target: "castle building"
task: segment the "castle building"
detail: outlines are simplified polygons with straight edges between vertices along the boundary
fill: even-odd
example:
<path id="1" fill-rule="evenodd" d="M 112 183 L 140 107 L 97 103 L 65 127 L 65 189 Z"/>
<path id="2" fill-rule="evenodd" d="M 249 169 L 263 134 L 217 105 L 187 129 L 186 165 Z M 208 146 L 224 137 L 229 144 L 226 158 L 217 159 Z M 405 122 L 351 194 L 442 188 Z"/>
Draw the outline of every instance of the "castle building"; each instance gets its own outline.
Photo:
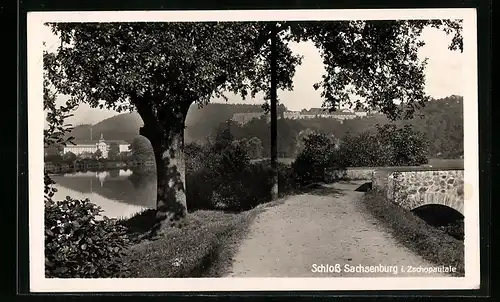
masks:
<path id="1" fill-rule="evenodd" d="M 109 150 L 111 145 L 114 144 L 118 145 L 119 152 L 124 152 L 128 150 L 130 144 L 122 140 L 104 140 L 102 132 L 99 140 L 76 140 L 72 142 L 76 145 L 68 145 L 64 147 L 63 153 L 71 152 L 75 154 L 75 155 L 79 155 L 85 152 L 94 153 L 98 150 L 100 150 L 103 158 L 107 158 Z"/>
<path id="2" fill-rule="evenodd" d="M 300 112 L 298 111 L 287 111 L 283 112 L 283 117 L 286 119 L 299 119 L 300 117 Z"/>
<path id="3" fill-rule="evenodd" d="M 333 118 L 342 121 L 348 119 L 353 119 L 357 117 L 363 117 L 367 116 L 367 112 L 361 111 L 352 111 L 343 110 L 330 113 L 322 108 L 312 108 L 308 110 L 304 109 L 301 111 L 287 111 L 283 113 L 284 118 L 289 119 L 301 119 L 324 118 Z"/>
<path id="4" fill-rule="evenodd" d="M 240 124 L 243 125 L 249 122 L 254 119 L 258 119 L 262 117 L 265 113 L 263 112 L 249 112 L 245 113 L 237 113 L 233 114 L 231 120 Z"/>
<path id="5" fill-rule="evenodd" d="M 323 108 L 312 108 L 308 110 L 304 109 L 300 111 L 284 111 L 282 116 L 285 119 L 302 119 L 325 118 L 331 118 L 339 120 L 341 122 L 350 119 L 367 117 L 370 113 L 365 111 L 344 109 L 337 111 L 333 112 L 329 112 Z M 266 114 L 263 112 L 250 112 L 246 113 L 237 113 L 233 114 L 231 120 L 240 124 L 241 125 L 247 124 L 249 122 L 254 119 L 259 119 Z M 266 115 L 267 122 L 271 121 L 270 120 L 270 116 Z M 277 119 L 282 118 L 279 115 Z"/>

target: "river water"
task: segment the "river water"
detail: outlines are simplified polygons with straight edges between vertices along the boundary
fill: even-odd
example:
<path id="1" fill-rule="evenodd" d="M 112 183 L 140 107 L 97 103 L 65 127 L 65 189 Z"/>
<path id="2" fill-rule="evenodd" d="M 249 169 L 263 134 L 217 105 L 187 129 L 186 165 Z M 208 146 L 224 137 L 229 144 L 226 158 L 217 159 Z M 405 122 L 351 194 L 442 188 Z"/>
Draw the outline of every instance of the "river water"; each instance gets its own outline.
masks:
<path id="1" fill-rule="evenodd" d="M 156 203 L 156 175 L 152 173 L 139 173 L 124 169 L 126 170 L 116 170 L 93 172 L 80 172 L 52 175 L 53 179 L 56 183 L 55 187 L 59 190 L 55 193 L 54 199 L 59 200 L 64 199 L 68 196 L 77 199 L 83 199 L 87 198 L 93 203 L 101 207 L 103 211 L 101 215 L 111 218 L 124 218 L 129 217 L 142 210 L 155 207 Z"/>

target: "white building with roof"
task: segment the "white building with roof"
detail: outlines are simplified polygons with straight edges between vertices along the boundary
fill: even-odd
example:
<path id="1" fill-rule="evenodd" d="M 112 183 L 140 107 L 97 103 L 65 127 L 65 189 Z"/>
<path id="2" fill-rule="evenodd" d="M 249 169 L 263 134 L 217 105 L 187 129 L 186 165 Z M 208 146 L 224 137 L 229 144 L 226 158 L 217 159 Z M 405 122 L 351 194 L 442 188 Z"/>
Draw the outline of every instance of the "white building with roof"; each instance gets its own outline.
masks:
<path id="1" fill-rule="evenodd" d="M 114 144 L 118 145 L 119 152 L 124 152 L 129 150 L 129 146 L 130 144 L 123 140 L 104 140 L 102 132 L 99 140 L 75 140 L 72 142 L 76 145 L 69 144 L 64 147 L 63 153 L 70 152 L 76 155 L 79 155 L 85 152 L 95 153 L 98 150 L 100 150 L 103 158 L 107 158 L 109 150 L 111 145 Z"/>

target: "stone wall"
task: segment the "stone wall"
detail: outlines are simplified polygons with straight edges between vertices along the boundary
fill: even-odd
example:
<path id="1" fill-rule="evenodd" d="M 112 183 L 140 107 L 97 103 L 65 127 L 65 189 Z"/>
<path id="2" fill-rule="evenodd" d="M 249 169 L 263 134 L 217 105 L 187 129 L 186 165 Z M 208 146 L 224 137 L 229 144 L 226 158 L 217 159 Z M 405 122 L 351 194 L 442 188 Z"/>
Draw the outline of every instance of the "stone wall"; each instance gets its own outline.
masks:
<path id="1" fill-rule="evenodd" d="M 412 210 L 426 204 L 441 204 L 452 208 L 463 214 L 464 188 L 464 172 L 463 167 L 453 167 L 447 168 L 441 167 L 419 166 L 409 166 L 407 167 L 353 167 L 344 169 L 334 168 L 330 168 L 325 170 L 324 178 L 326 183 L 341 180 L 367 180 L 372 182 L 372 189 L 383 192 L 389 200 L 407 209 Z"/>
<path id="2" fill-rule="evenodd" d="M 384 192 L 386 195 L 387 199 L 407 209 L 412 210 L 420 206 L 428 204 L 441 204 L 452 208 L 463 214 L 463 204 L 464 198 L 463 194 L 464 178 L 464 171 L 456 169 L 441 169 L 441 170 L 418 167 L 402 167 L 394 169 L 385 169 L 379 170 L 373 173 L 372 182 L 373 189 Z"/>

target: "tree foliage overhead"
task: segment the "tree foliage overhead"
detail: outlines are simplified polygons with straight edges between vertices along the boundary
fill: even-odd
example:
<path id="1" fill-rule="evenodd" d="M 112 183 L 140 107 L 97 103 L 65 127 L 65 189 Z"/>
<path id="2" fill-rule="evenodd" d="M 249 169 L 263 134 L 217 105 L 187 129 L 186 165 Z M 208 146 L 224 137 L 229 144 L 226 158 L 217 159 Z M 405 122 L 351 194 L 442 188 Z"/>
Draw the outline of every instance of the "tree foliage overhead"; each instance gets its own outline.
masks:
<path id="1" fill-rule="evenodd" d="M 95 107 L 100 106 L 120 111 L 132 108 L 129 99 L 149 95 L 149 105 L 158 110 L 167 103 L 174 105 L 188 101 L 206 105 L 213 96 L 224 97 L 223 92 L 227 90 L 240 94 L 244 97 L 261 92 L 269 93 L 269 79 L 270 25 L 266 23 L 248 22 L 188 22 L 174 23 L 162 22 L 136 23 L 51 23 L 52 30 L 60 36 L 63 42 L 57 53 L 45 55 L 44 62 L 51 79 L 62 93 L 86 102 Z M 401 113 L 411 114 L 417 105 L 422 105 L 427 99 L 423 91 L 425 80 L 423 72 L 426 63 L 418 60 L 417 51 L 424 43 L 419 36 L 426 26 L 440 28 L 453 35 L 450 50 L 463 49 L 461 20 L 391 20 L 387 21 L 341 21 L 279 22 L 278 57 L 278 89 L 292 89 L 295 67 L 301 63 L 301 58 L 291 52 L 288 42 L 312 41 L 320 49 L 326 71 L 321 82 L 316 84 L 315 88 L 322 88 L 326 107 L 337 108 L 341 104 L 351 104 L 358 107 L 365 106 L 358 100 L 352 100 L 351 96 L 356 95 L 365 100 L 368 106 L 377 107 L 391 116 Z M 400 100 L 405 108 L 396 107 L 393 100 Z"/>
<path id="2" fill-rule="evenodd" d="M 322 95 L 325 99 L 325 106 L 335 110 L 340 104 L 347 104 L 358 109 L 363 108 L 378 108 L 391 118 L 404 117 L 411 117 L 416 109 L 424 104 L 428 99 L 424 92 L 425 81 L 424 70 L 426 61 L 419 61 L 417 53 L 419 48 L 425 44 L 420 37 L 423 29 L 427 26 L 443 29 L 447 34 L 454 34 L 449 49 L 463 51 L 463 42 L 461 34 L 462 24 L 461 20 L 385 20 L 383 21 L 357 21 L 296 23 L 291 25 L 291 39 L 297 41 L 312 40 L 321 53 L 326 71 L 322 78 L 322 82 L 315 84 L 316 89 L 322 88 Z M 399 101 L 402 106 L 397 106 L 394 100 Z M 357 95 L 360 99 L 351 99 Z"/>
<path id="3" fill-rule="evenodd" d="M 46 53 L 44 57 L 44 65 L 52 82 L 59 88 L 60 93 L 69 95 L 73 99 L 85 102 L 94 107 L 106 108 L 118 111 L 138 109 L 133 106 L 142 105 L 152 109 L 154 117 L 162 123 L 168 117 L 171 124 L 176 124 L 172 120 L 185 104 L 207 104 L 213 96 L 226 97 L 221 93 L 226 90 L 245 94 L 262 89 L 262 83 L 257 82 L 263 74 L 262 63 L 256 57 L 262 45 L 265 24 L 257 23 L 166 23 L 154 22 L 152 23 L 61 23 L 51 24 L 53 32 L 60 35 L 62 43 L 57 53 Z M 296 64 L 281 65 L 281 74 L 293 74 Z M 288 79 L 280 87 L 290 86 L 292 81 Z M 244 84 L 244 79 L 252 78 L 253 83 Z M 297 62 L 290 57 L 290 63 Z"/>

